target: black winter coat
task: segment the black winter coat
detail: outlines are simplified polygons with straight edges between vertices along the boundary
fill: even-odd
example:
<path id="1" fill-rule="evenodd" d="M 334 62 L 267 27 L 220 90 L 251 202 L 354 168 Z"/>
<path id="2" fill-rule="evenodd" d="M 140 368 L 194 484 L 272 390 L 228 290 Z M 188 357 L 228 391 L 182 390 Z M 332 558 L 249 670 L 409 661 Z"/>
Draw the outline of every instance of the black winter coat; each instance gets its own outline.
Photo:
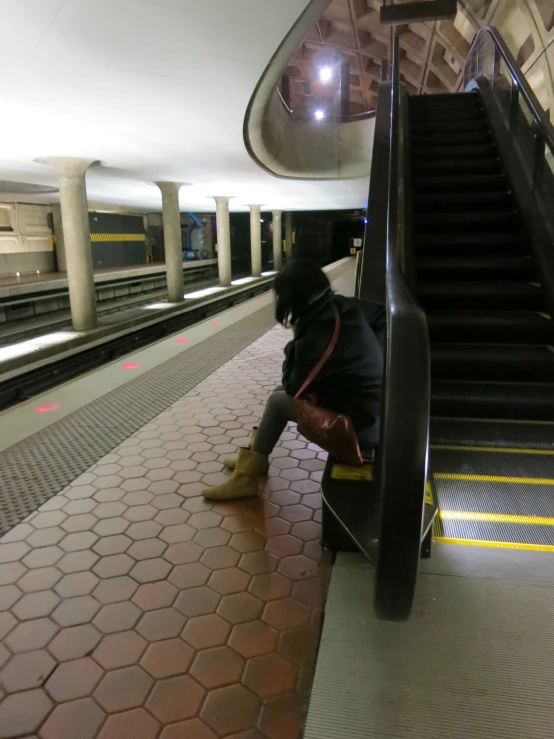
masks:
<path id="1" fill-rule="evenodd" d="M 386 322 L 385 307 L 338 295 L 328 291 L 312 305 L 306 315 L 299 318 L 295 326 L 295 337 L 285 348 L 282 384 L 287 393 L 294 396 L 299 390 L 321 357 L 330 341 L 335 325 L 333 302 L 339 310 L 341 321 L 341 332 L 335 350 L 307 392 L 315 393 L 321 405 L 349 416 L 356 430 L 362 449 L 378 445 L 383 368 L 383 351 Z"/>

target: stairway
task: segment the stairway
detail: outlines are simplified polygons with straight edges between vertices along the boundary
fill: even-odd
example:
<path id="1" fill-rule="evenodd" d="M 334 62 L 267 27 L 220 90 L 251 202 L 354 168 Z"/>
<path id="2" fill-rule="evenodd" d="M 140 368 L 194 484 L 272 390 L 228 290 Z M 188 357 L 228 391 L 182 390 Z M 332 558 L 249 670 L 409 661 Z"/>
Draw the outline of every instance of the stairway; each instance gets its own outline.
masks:
<path id="1" fill-rule="evenodd" d="M 495 146 L 489 122 L 477 93 L 409 97 L 413 241 L 418 298 L 427 315 L 431 344 L 432 416 L 439 418 L 461 418 L 539 421 L 554 421 L 554 333 L 543 288 L 524 228 Z"/>

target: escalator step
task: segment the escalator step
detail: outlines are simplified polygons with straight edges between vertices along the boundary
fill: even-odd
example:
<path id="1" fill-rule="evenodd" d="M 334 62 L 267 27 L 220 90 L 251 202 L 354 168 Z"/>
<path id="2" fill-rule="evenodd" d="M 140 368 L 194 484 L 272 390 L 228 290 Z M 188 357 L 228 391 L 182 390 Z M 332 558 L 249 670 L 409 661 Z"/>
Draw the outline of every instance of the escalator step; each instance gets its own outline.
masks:
<path id="1" fill-rule="evenodd" d="M 472 211 L 492 210 L 511 207 L 513 203 L 513 198 L 510 192 L 485 192 L 435 193 L 430 195 L 415 193 L 413 197 L 416 212 L 420 212 L 432 208 L 435 212 L 441 210 L 452 212 L 456 210 L 465 212 Z"/>
<path id="2" fill-rule="evenodd" d="M 417 260 L 416 267 L 419 281 L 445 280 L 450 281 L 467 281 L 472 280 L 481 281 L 490 277 L 501 280 L 524 279 L 532 280 L 535 276 L 535 265 L 532 257 L 479 257 L 456 256 L 452 257 L 435 257 Z"/>
<path id="3" fill-rule="evenodd" d="M 487 158 L 496 158 L 497 154 L 495 146 L 491 143 L 487 144 L 455 145 L 457 144 L 437 146 L 421 145 L 412 146 L 412 162 L 417 166 L 421 158 L 427 161 L 433 159 L 437 159 L 441 160 L 445 158 L 455 159 L 459 158 L 470 159 L 475 159 L 480 157 Z"/>
<path id="4" fill-rule="evenodd" d="M 523 383 L 554 383 L 554 353 L 547 346 L 517 345 L 455 344 L 440 344 L 432 347 L 431 360 L 431 380 L 473 380 L 514 382 Z"/>
<path id="5" fill-rule="evenodd" d="M 451 133 L 442 133 L 430 131 L 414 131 L 410 137 L 412 146 L 442 146 L 440 145 L 452 146 L 454 142 L 459 145 L 476 145 L 489 144 L 493 141 L 490 131 L 484 130 L 479 132 L 469 131 L 458 131 L 454 137 Z"/>
<path id="6" fill-rule="evenodd" d="M 446 119 L 434 118 L 424 122 L 415 121 L 411 120 L 411 130 L 413 134 L 418 135 L 426 133 L 442 134 L 446 133 L 454 138 L 459 132 L 464 133 L 470 132 L 477 133 L 483 132 L 489 134 L 489 126 L 486 119 L 480 117 L 476 120 L 459 120 L 455 118 L 451 120 Z"/>
<path id="7" fill-rule="evenodd" d="M 518 222 L 518 215 L 513 211 L 506 210 L 489 212 L 484 211 L 470 212 L 440 212 L 418 211 L 415 216 L 414 223 L 417 230 L 425 228 L 433 228 L 434 231 L 453 228 L 466 231 L 472 229 L 477 226 L 483 229 L 490 229 L 499 232 L 512 231 Z"/>
<path id="8" fill-rule="evenodd" d="M 511 233 L 502 234 L 488 233 L 453 233 L 439 234 L 432 232 L 415 234 L 414 238 L 416 258 L 421 258 L 433 256 L 506 256 L 512 254 L 521 254 L 525 249 L 525 239 L 523 235 L 515 231 Z"/>
<path id="9" fill-rule="evenodd" d="M 554 326 L 548 315 L 542 313 L 507 310 L 498 312 L 492 311 L 446 311 L 436 312 L 432 311 L 427 314 L 427 320 L 431 342 L 468 342 L 542 344 L 554 344 Z"/>
<path id="10" fill-rule="evenodd" d="M 447 309 L 501 310 L 506 309 L 533 310 L 540 311 L 544 309 L 544 298 L 541 286 L 524 282 L 496 282 L 460 282 L 426 283 L 419 286 L 418 293 L 420 301 L 425 309 L 436 310 L 440 308 Z"/>
<path id="11" fill-rule="evenodd" d="M 554 421 L 554 384 L 536 383 L 471 382 L 449 381 L 437 381 L 432 383 L 432 399 L 431 403 L 432 415 L 436 417 L 503 419 L 542 421 Z"/>
<path id="12" fill-rule="evenodd" d="M 474 175 L 468 174 L 460 175 L 455 177 L 446 175 L 434 175 L 422 176 L 420 173 L 413 176 L 413 186 L 414 192 L 418 194 L 424 192 L 437 192 L 441 193 L 450 192 L 459 192 L 470 191 L 474 193 L 479 192 L 486 192 L 497 191 L 504 192 L 508 189 L 506 177 L 502 174 L 482 174 Z"/>
<path id="13" fill-rule="evenodd" d="M 486 117 L 484 111 L 480 106 L 461 106 L 455 109 L 443 108 L 432 108 L 425 110 L 413 111 L 410 117 L 410 125 L 412 130 L 433 126 L 456 121 L 473 122 L 481 123 L 486 122 Z"/>
<path id="14" fill-rule="evenodd" d="M 502 171 L 500 161 L 496 158 L 482 158 L 474 159 L 469 158 L 465 159 L 442 159 L 420 160 L 414 161 L 412 169 L 414 178 L 437 175 L 447 171 L 450 178 L 454 178 L 461 174 L 471 174 L 475 175 L 486 174 L 500 174 Z"/>

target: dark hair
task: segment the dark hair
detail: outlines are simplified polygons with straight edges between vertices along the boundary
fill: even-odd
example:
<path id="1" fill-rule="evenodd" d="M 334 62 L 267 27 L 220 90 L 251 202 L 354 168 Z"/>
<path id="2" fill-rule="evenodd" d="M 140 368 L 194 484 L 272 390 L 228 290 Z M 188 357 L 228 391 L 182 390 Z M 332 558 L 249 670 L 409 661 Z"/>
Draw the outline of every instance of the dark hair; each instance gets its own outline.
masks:
<path id="1" fill-rule="evenodd" d="M 308 260 L 298 259 L 285 266 L 277 276 L 274 285 L 276 301 L 276 319 L 282 326 L 294 325 L 315 299 L 332 288 L 324 271 L 315 263 Z"/>

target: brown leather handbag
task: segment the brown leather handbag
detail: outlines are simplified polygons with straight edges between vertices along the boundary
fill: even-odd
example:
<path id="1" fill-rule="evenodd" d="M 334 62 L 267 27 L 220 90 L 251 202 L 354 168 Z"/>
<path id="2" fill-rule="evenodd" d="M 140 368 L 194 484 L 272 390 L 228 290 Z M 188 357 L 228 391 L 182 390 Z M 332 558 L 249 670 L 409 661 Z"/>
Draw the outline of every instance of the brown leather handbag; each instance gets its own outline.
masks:
<path id="1" fill-rule="evenodd" d="M 305 391 L 309 388 L 331 356 L 337 344 L 340 334 L 341 326 L 340 315 L 336 305 L 333 305 L 335 316 L 335 325 L 332 337 L 324 353 L 298 392 L 295 396 L 298 430 L 301 435 L 347 465 L 362 467 L 364 463 L 356 434 L 351 421 L 349 417 L 319 405 L 314 395 L 304 395 Z"/>

